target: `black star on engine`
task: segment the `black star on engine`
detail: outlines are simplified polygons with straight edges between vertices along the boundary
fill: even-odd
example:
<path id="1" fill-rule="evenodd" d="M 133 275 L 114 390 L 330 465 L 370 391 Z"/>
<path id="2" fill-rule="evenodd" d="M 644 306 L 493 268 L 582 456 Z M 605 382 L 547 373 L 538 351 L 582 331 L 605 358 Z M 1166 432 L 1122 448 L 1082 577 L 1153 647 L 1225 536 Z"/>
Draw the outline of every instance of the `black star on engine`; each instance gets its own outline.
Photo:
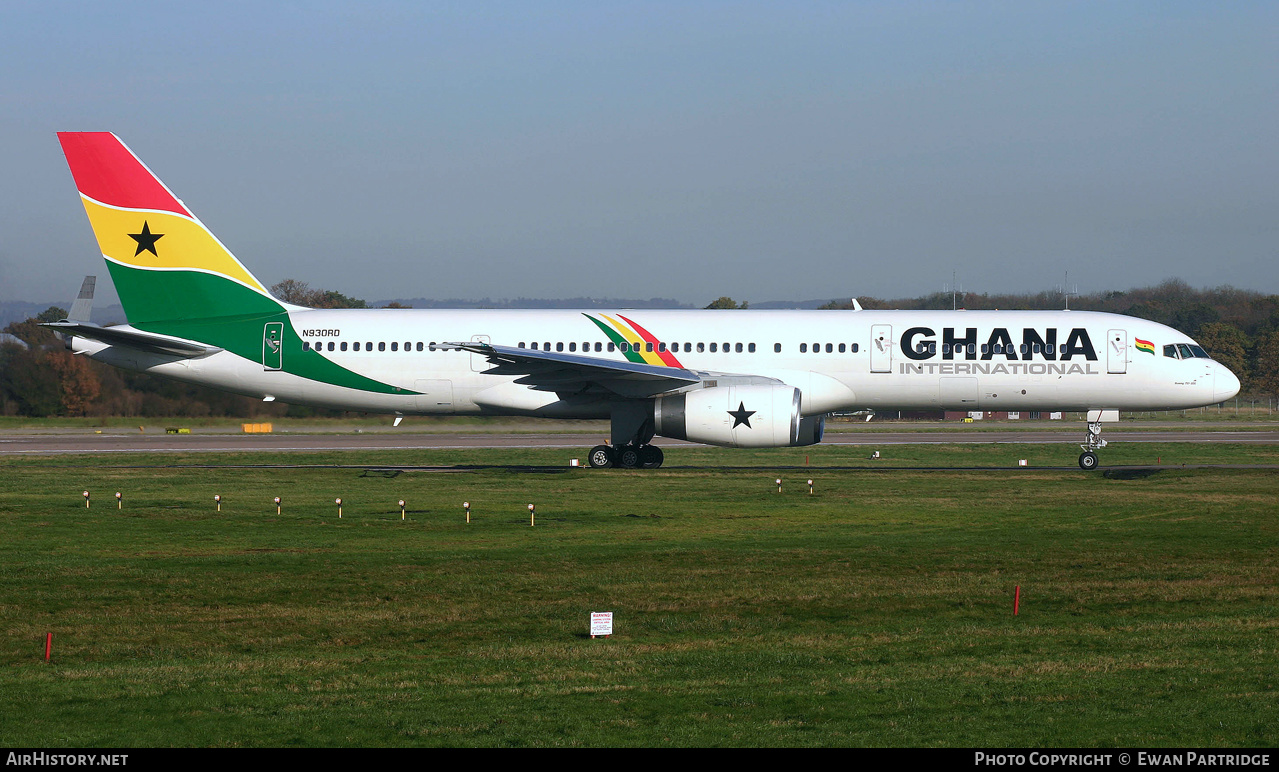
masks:
<path id="1" fill-rule="evenodd" d="M 748 428 L 753 428 L 750 423 L 749 418 L 758 411 L 747 411 L 744 407 L 744 402 L 739 402 L 739 408 L 735 411 L 727 411 L 734 419 L 733 429 L 744 423 Z"/>
<path id="2" fill-rule="evenodd" d="M 155 242 L 165 234 L 152 234 L 149 229 L 149 223 L 145 220 L 141 233 L 135 234 L 127 234 L 136 241 L 138 245 L 134 256 L 140 255 L 143 250 L 150 251 L 153 255 L 158 256 L 155 246 Z"/>

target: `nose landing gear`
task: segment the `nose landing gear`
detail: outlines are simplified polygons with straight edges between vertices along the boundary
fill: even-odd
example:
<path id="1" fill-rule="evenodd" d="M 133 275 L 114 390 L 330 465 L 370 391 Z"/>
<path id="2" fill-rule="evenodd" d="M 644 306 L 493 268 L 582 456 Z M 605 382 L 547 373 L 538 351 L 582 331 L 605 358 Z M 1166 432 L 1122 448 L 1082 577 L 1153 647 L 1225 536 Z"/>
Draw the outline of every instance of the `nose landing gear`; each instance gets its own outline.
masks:
<path id="1" fill-rule="evenodd" d="M 1089 421 L 1088 426 L 1088 432 L 1085 444 L 1080 446 L 1084 452 L 1079 456 L 1078 463 L 1082 470 L 1089 471 L 1096 469 L 1099 464 L 1099 460 L 1095 451 L 1104 447 L 1108 444 L 1101 436 L 1102 426 L 1100 421 Z"/>

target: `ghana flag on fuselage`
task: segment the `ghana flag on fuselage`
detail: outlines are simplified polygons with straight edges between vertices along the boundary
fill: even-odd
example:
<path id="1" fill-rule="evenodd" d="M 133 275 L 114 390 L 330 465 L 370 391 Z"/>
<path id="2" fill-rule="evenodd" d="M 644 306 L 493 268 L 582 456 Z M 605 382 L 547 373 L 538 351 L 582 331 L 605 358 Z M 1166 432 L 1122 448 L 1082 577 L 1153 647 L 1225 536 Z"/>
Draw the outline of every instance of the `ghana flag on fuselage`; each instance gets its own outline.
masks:
<path id="1" fill-rule="evenodd" d="M 1139 338 L 1135 338 L 1136 349 L 1151 354 L 1155 354 L 1155 348 L 1153 342 L 1144 340 Z"/>

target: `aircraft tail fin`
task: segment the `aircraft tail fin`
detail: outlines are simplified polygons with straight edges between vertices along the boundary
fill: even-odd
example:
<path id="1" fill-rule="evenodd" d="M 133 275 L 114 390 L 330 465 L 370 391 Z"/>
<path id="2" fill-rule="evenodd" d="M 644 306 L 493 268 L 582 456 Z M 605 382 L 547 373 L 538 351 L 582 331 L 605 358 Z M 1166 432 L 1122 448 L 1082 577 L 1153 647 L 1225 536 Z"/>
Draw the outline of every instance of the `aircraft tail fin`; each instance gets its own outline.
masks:
<path id="1" fill-rule="evenodd" d="M 80 322 L 86 322 L 90 320 L 96 282 L 96 276 L 85 276 L 78 297 L 73 303 L 67 317 L 67 321 Z"/>
<path id="2" fill-rule="evenodd" d="M 107 132 L 60 132 L 58 137 L 129 323 L 183 321 L 232 316 L 258 316 L 278 313 L 284 308 L 267 290 L 167 187 L 114 134 Z"/>

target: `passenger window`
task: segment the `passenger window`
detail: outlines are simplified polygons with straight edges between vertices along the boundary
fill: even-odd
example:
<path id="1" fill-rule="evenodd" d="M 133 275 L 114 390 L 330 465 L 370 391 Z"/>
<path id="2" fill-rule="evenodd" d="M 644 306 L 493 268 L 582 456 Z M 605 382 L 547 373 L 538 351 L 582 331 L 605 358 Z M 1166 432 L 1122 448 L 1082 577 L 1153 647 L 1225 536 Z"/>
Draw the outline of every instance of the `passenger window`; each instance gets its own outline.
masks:
<path id="1" fill-rule="evenodd" d="M 799 345 L 799 352 L 802 353 L 807 353 L 807 345 L 806 343 L 802 343 L 800 344 Z"/>
<path id="2" fill-rule="evenodd" d="M 311 346 L 309 341 L 303 341 L 303 347 L 304 351 L 306 351 L 310 350 Z"/>
<path id="3" fill-rule="evenodd" d="M 398 350 L 398 342 L 392 342 L 391 345 L 391 351 L 394 351 L 393 352 Z"/>
<path id="4" fill-rule="evenodd" d="M 607 345 L 607 351 L 610 352 L 614 352 L 616 347 L 614 343 L 610 341 Z"/>
<path id="5" fill-rule="evenodd" d="M 349 348 L 347 342 L 341 342 L 340 345 L 340 349 L 341 351 L 345 351 Z"/>
<path id="6" fill-rule="evenodd" d="M 645 344 L 646 348 L 646 352 L 651 353 L 652 353 L 654 349 L 653 344 L 652 342 L 648 342 Z"/>
<path id="7" fill-rule="evenodd" d="M 575 352 L 576 350 L 576 342 L 570 342 L 569 345 L 569 351 L 571 352 Z"/>
<path id="8" fill-rule="evenodd" d="M 728 353 L 730 349 L 730 344 L 726 342 L 722 344 L 722 350 L 724 353 Z"/>
<path id="9" fill-rule="evenodd" d="M 1044 348 L 1045 353 L 1050 355 L 1054 353 L 1054 346 L 1051 344 L 1046 344 Z"/>
<path id="10" fill-rule="evenodd" d="M 779 343 L 775 343 L 774 346 L 774 352 L 776 353 L 780 353 L 782 349 L 782 345 Z"/>
<path id="11" fill-rule="evenodd" d="M 814 343 L 812 347 L 813 354 L 814 353 L 819 353 L 820 351 L 820 344 L 818 343 Z"/>
<path id="12" fill-rule="evenodd" d="M 751 353 L 755 353 L 756 351 L 756 344 L 752 342 L 748 344 L 748 352 Z"/>
<path id="13" fill-rule="evenodd" d="M 602 348 L 602 346 L 601 342 L 595 342 L 594 345 L 594 351 L 597 352 L 601 352 Z"/>
<path id="14" fill-rule="evenodd" d="M 860 344 L 856 343 L 851 344 L 851 349 L 853 353 L 857 353 L 859 350 L 859 345 Z M 930 343 L 930 352 L 932 352 L 932 346 Z"/>
<path id="15" fill-rule="evenodd" d="M 423 351 L 424 347 L 424 343 L 420 341 L 416 343 L 416 350 L 419 352 Z"/>
<path id="16" fill-rule="evenodd" d="M 696 349 L 698 353 L 703 353 L 705 350 L 705 344 L 702 342 L 698 342 L 696 345 Z"/>
<path id="17" fill-rule="evenodd" d="M 518 344 L 518 348 L 522 349 L 526 348 L 526 346 L 525 342 L 519 342 Z"/>
<path id="18" fill-rule="evenodd" d="M 564 346 L 563 342 L 557 342 L 556 345 L 556 351 L 559 352 L 563 352 L 564 348 Z"/>
<path id="19" fill-rule="evenodd" d="M 360 351 L 361 349 L 361 345 L 359 341 L 353 343 L 353 350 L 356 351 Z"/>
<path id="20" fill-rule="evenodd" d="M 327 350 L 331 352 L 335 350 L 335 346 L 334 342 L 330 341 L 329 341 L 327 345 Z"/>
<path id="21" fill-rule="evenodd" d="M 742 353 L 743 349 L 743 344 L 739 342 L 735 344 L 735 349 L 734 349 L 736 353 Z"/>
<path id="22" fill-rule="evenodd" d="M 658 347 L 658 351 L 660 352 L 664 352 L 667 350 L 666 343 L 664 342 L 659 342 Z"/>
<path id="23" fill-rule="evenodd" d="M 828 343 L 826 344 L 825 345 L 825 352 L 828 353 L 833 353 L 833 345 L 829 343 Z"/>
<path id="24" fill-rule="evenodd" d="M 840 343 L 839 345 L 838 343 L 838 352 L 841 353 L 845 353 L 846 347 L 844 343 Z"/>
<path id="25" fill-rule="evenodd" d="M 946 354 L 950 353 L 950 344 L 943 344 L 942 349 L 942 354 Z"/>
<path id="26" fill-rule="evenodd" d="M 544 342 L 543 345 L 543 350 L 548 352 L 551 351 L 551 343 L 549 342 Z"/>
<path id="27" fill-rule="evenodd" d="M 1041 346 L 1039 343 L 1035 343 L 1032 347 L 1033 353 L 1041 353 Z"/>
<path id="28" fill-rule="evenodd" d="M 975 344 L 967 344 L 967 354 L 971 355 L 975 354 Z"/>
<path id="29" fill-rule="evenodd" d="M 717 344 L 713 342 L 710 345 L 710 352 L 712 353 L 716 353 L 717 351 Z"/>
<path id="30" fill-rule="evenodd" d="M 383 353 L 386 349 L 386 343 L 384 342 L 379 342 L 378 345 L 378 350 Z"/>
<path id="31" fill-rule="evenodd" d="M 683 345 L 683 351 L 686 353 L 690 353 L 692 349 L 692 342 L 685 342 Z"/>

